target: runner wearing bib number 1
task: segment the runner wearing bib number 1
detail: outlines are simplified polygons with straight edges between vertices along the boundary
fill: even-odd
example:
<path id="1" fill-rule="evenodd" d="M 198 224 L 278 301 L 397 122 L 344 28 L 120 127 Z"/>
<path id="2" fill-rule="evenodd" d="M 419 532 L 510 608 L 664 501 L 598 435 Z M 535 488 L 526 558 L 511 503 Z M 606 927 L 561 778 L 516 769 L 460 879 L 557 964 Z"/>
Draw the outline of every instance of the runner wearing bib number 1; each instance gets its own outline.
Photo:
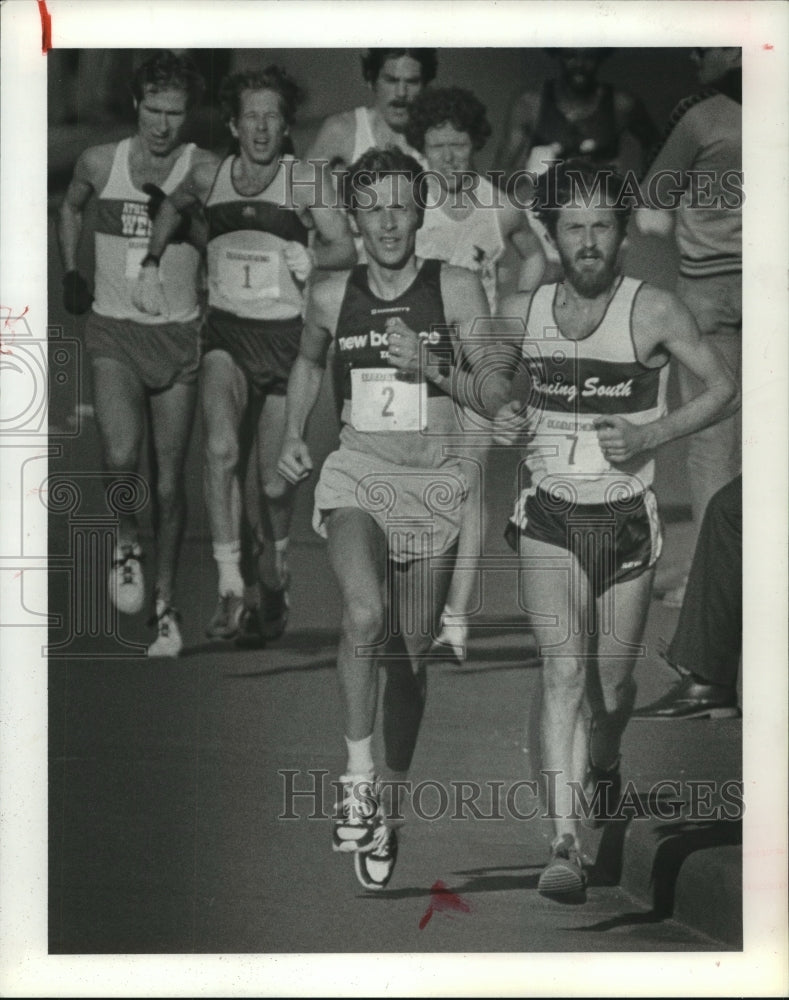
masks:
<path id="1" fill-rule="evenodd" d="M 239 146 L 237 155 L 201 163 L 164 203 L 151 240 L 151 251 L 138 288 L 139 299 L 153 312 L 161 308 L 156 258 L 183 211 L 196 203 L 205 207 L 208 225 L 208 311 L 205 319 L 202 397 L 205 444 L 205 492 L 219 577 L 217 609 L 205 632 L 211 637 L 234 638 L 257 645 L 282 633 L 288 613 L 286 553 L 294 496 L 292 486 L 277 473 L 276 463 L 282 442 L 287 378 L 299 349 L 306 284 L 314 265 L 330 268 L 351 266 L 356 257 L 348 223 L 333 202 L 331 183 L 321 169 L 282 152 L 301 94 L 295 83 L 278 67 L 270 67 L 259 73 L 238 73 L 222 83 L 221 98 L 230 129 Z M 242 510 L 252 537 L 257 574 L 257 593 L 245 587 L 242 572 Z M 313 248 L 308 247 L 311 229 L 317 230 Z"/>
<path id="2" fill-rule="evenodd" d="M 586 887 L 577 828 L 580 817 L 597 823 L 616 816 L 621 796 L 619 744 L 634 704 L 635 686 L 632 675 L 649 605 L 654 565 L 660 553 L 660 528 L 652 486 L 655 447 L 715 422 L 734 401 L 737 390 L 717 354 L 702 341 L 690 311 L 673 294 L 616 273 L 616 262 L 630 210 L 623 196 L 625 180 L 616 174 L 573 160 L 551 167 L 537 185 L 537 214 L 556 246 L 566 276 L 560 284 L 542 286 L 533 296 L 513 295 L 502 304 L 502 313 L 524 323 L 523 363 L 531 378 L 531 396 L 526 407 L 513 400 L 501 409 L 495 420 L 494 442 L 514 445 L 523 429 L 530 433 L 526 462 L 532 485 L 519 496 L 506 536 L 521 555 L 523 575 L 523 605 L 535 616 L 531 626 L 543 658 L 542 775 L 556 778 L 550 800 L 555 835 L 549 864 L 539 878 L 538 889 L 547 896 L 583 895 Z M 669 357 L 688 368 L 705 386 L 695 399 L 668 414 L 664 400 Z M 585 789 L 586 807 L 577 798 L 577 789 Z"/>
<path id="3" fill-rule="evenodd" d="M 329 555 L 343 601 L 338 666 L 348 758 L 333 830 L 334 850 L 354 854 L 356 876 L 365 888 L 382 889 L 391 877 L 397 853 L 396 811 L 382 805 L 382 790 L 372 753 L 379 661 L 387 667 L 383 701 L 383 737 L 387 769 L 400 779 L 410 766 L 426 696 L 425 667 L 452 569 L 466 487 L 459 461 L 445 455 L 444 437 L 456 428 L 457 410 L 467 393 L 460 378 L 473 378 L 475 369 L 454 367 L 453 341 L 462 346 L 475 316 L 486 314 L 485 294 L 478 277 L 468 270 L 415 257 L 415 236 L 424 214 L 414 195 L 420 164 L 398 149 L 369 150 L 350 168 L 345 180 L 345 201 L 361 232 L 369 263 L 312 288 L 301 348 L 288 385 L 286 437 L 278 468 L 294 484 L 307 476 L 313 465 L 303 436 L 306 421 L 318 394 L 330 342 L 334 339 L 342 371 L 344 396 L 340 447 L 325 460 L 315 494 L 314 526 L 328 541 Z M 488 406 L 493 413 L 506 395 L 502 390 Z"/>

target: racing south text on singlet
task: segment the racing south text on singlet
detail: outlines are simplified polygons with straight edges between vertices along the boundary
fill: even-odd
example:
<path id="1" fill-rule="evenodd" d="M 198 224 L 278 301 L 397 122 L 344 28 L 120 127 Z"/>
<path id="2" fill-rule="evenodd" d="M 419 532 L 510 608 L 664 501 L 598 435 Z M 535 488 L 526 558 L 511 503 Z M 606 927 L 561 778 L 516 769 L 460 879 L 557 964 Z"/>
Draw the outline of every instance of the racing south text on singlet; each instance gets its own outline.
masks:
<path id="1" fill-rule="evenodd" d="M 653 453 L 636 455 L 626 463 L 610 464 L 599 447 L 595 418 L 617 414 L 636 424 L 650 423 L 666 413 L 667 363 L 652 368 L 637 360 L 632 333 L 632 314 L 641 281 L 623 276 L 599 325 L 586 337 L 575 341 L 562 335 L 555 317 L 554 307 L 558 284 L 540 286 L 533 298 L 526 323 L 527 331 L 523 345 L 523 359 L 532 380 L 532 406 L 529 431 L 534 433 L 527 450 L 526 461 L 534 486 L 572 498 L 579 503 L 600 503 L 644 492 L 655 478 Z"/>

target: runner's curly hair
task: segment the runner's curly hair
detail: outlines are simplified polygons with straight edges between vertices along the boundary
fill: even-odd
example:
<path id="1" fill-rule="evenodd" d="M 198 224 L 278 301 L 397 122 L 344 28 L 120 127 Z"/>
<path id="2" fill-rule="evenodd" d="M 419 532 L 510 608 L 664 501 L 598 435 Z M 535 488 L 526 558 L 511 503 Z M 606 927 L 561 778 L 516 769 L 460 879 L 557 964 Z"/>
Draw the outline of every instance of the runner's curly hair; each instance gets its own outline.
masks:
<path id="1" fill-rule="evenodd" d="M 148 88 L 153 91 L 176 90 L 183 91 L 187 97 L 187 107 L 191 109 L 201 100 L 205 90 L 205 82 L 196 65 L 188 55 L 177 56 L 167 49 L 156 53 L 141 63 L 132 76 L 130 85 L 133 98 L 138 104 L 142 101 Z"/>
<path id="2" fill-rule="evenodd" d="M 288 126 L 293 123 L 297 109 L 304 99 L 304 93 L 284 68 L 272 64 L 261 71 L 239 72 L 224 79 L 219 89 L 219 98 L 223 116 L 226 122 L 237 119 L 240 113 L 241 94 L 247 90 L 271 90 L 278 94 L 281 112 Z"/>
<path id="3" fill-rule="evenodd" d="M 535 193 L 534 214 L 545 226 L 551 236 L 555 238 L 560 210 L 565 206 L 582 207 L 594 205 L 613 210 L 620 230 L 620 234 L 624 234 L 632 210 L 634 197 L 628 187 L 626 178 L 609 167 L 594 165 L 583 159 L 571 159 L 553 163 L 549 169 L 538 178 Z M 600 194 L 599 202 L 595 200 Z"/>
<path id="4" fill-rule="evenodd" d="M 459 132 L 468 133 L 475 151 L 483 148 L 492 131 L 486 112 L 486 108 L 471 91 L 457 87 L 428 89 L 416 96 L 409 109 L 409 121 L 405 130 L 405 137 L 409 144 L 420 152 L 424 152 L 425 136 L 428 129 L 449 124 Z"/>

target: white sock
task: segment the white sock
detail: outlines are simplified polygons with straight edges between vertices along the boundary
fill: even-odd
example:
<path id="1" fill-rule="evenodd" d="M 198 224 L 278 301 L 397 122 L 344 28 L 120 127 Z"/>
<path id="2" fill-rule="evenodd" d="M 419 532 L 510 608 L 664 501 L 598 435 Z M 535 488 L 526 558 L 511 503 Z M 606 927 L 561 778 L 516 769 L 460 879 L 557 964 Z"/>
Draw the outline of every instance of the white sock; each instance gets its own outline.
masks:
<path id="1" fill-rule="evenodd" d="M 375 769 L 371 751 L 373 734 L 360 740 L 351 740 L 345 736 L 348 753 L 346 774 L 356 776 L 373 777 Z"/>
<path id="2" fill-rule="evenodd" d="M 244 585 L 240 570 L 241 546 L 240 540 L 227 543 L 213 543 L 213 556 L 217 565 L 219 577 L 218 590 L 221 596 L 231 594 L 241 597 L 244 593 Z"/>

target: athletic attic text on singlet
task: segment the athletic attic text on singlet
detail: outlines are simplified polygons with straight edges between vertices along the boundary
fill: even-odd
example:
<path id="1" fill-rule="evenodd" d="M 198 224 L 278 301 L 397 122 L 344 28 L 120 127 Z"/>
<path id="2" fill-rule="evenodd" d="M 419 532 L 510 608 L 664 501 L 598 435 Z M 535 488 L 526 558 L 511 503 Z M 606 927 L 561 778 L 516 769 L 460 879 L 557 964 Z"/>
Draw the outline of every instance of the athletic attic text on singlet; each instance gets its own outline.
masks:
<path id="1" fill-rule="evenodd" d="M 556 80 L 547 80 L 541 92 L 539 111 L 533 135 L 532 146 L 541 146 L 560 142 L 563 157 L 582 157 L 596 163 L 612 162 L 618 155 L 619 141 L 614 106 L 613 88 L 607 84 L 601 84 L 599 101 L 596 106 L 586 117 L 570 120 L 559 110 L 556 92 Z M 581 151 L 581 144 L 590 141 L 594 144 L 592 148 Z"/>
<path id="2" fill-rule="evenodd" d="M 401 373 L 388 363 L 387 319 L 398 317 L 414 332 L 427 334 L 432 359 L 449 369 L 454 357 L 450 331 L 446 323 L 441 291 L 441 261 L 425 260 L 409 288 L 393 300 L 379 299 L 369 288 L 366 265 L 357 265 L 349 276 L 338 319 L 336 338 L 336 363 L 341 366 L 343 398 L 341 444 L 349 449 L 375 455 L 393 464 L 420 467 L 436 467 L 444 463 L 441 439 L 455 429 L 454 404 L 449 396 L 432 384 Z"/>
<path id="3" fill-rule="evenodd" d="M 286 156 L 268 186 L 258 194 L 246 196 L 238 193 L 232 181 L 232 167 L 235 157 L 229 156 L 220 166 L 206 205 L 209 231 L 207 252 L 209 305 L 239 317 L 264 320 L 290 319 L 301 314 L 305 305 L 303 291 L 296 283 L 286 263 L 282 252 L 288 242 L 297 242 L 306 247 L 309 231 L 295 210 L 289 184 L 292 157 Z"/>
<path id="4" fill-rule="evenodd" d="M 193 245 L 183 242 L 170 244 L 162 256 L 159 271 L 169 308 L 169 315 L 154 316 L 140 311 L 132 304 L 132 291 L 139 274 L 140 264 L 147 253 L 153 223 L 148 212 L 149 196 L 136 188 L 132 182 L 129 169 L 131 138 L 118 142 L 107 183 L 98 195 L 95 237 L 95 288 L 93 310 L 100 315 L 120 319 L 129 319 L 147 325 L 194 320 L 198 314 L 197 277 L 201 255 Z M 161 188 L 165 194 L 170 194 L 188 173 L 195 147 L 189 143 L 177 159 Z"/>
<path id="5" fill-rule="evenodd" d="M 505 249 L 500 223 L 500 210 L 492 207 L 496 202 L 496 195 L 492 185 L 485 178 L 479 177 L 479 186 L 475 188 L 475 197 L 481 202 L 479 207 L 472 207 L 470 213 L 464 218 L 450 217 L 438 204 L 426 210 L 423 224 L 416 232 L 416 254 L 422 258 L 437 258 L 456 266 L 460 266 L 479 273 L 487 297 L 491 312 L 495 314 L 497 303 L 497 281 L 496 266 Z M 428 194 L 427 205 L 432 206 L 438 193 L 436 186 L 431 184 Z M 446 196 L 450 204 L 453 197 L 451 193 Z"/>
<path id="6" fill-rule="evenodd" d="M 632 316 L 636 296 L 643 282 L 623 277 L 599 325 L 586 337 L 577 341 L 562 336 L 553 310 L 559 285 L 544 285 L 536 291 L 527 318 L 523 352 L 524 362 L 532 378 L 530 431 L 534 434 L 529 443 L 526 460 L 532 479 L 532 484 L 582 503 L 600 503 L 643 492 L 654 479 L 654 455 L 638 454 L 626 463 L 610 464 L 602 453 L 594 423 L 596 418 L 616 414 L 635 424 L 645 424 L 665 415 L 668 366 L 648 367 L 637 360 L 632 333 Z"/>

